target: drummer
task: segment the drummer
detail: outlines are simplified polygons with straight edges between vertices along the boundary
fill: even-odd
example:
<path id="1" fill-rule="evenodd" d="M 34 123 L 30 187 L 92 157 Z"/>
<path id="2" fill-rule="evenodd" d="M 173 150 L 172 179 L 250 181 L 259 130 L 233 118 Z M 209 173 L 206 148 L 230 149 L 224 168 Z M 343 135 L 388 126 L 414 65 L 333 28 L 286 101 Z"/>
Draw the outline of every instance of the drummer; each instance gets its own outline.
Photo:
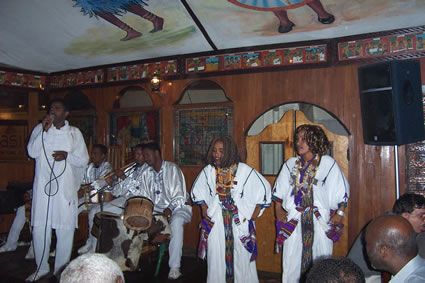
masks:
<path id="1" fill-rule="evenodd" d="M 120 169 L 116 170 L 114 176 L 106 178 L 105 180 L 109 185 L 113 196 L 117 197 L 117 198 L 109 202 L 103 204 L 103 211 L 117 214 L 121 214 L 123 212 L 123 208 L 127 199 L 131 197 L 141 195 L 137 192 L 140 190 L 140 177 L 142 172 L 148 167 L 145 163 L 143 155 L 143 144 L 137 144 L 134 149 L 134 163 L 124 171 Z M 96 249 L 97 239 L 90 233 L 85 245 L 77 251 L 81 254 L 89 252 L 94 253 Z M 95 206 L 89 212 L 89 219 L 92 219 L 92 224 L 96 213 L 100 212 L 100 206 Z M 89 227 L 89 228 L 91 232 L 91 227 Z"/>
<path id="2" fill-rule="evenodd" d="M 86 170 L 83 180 L 82 184 L 90 184 L 102 177 L 113 171 L 113 169 L 110 163 L 106 161 L 107 152 L 108 150 L 106 146 L 102 144 L 94 144 L 92 148 L 90 156 L 92 162 L 91 162 Z M 90 198 L 89 195 L 90 192 L 85 192 L 85 189 L 80 189 L 78 193 L 79 201 L 78 214 L 85 210 L 89 211 L 100 205 L 97 203 L 89 203 Z M 82 254 L 88 252 L 87 244 L 79 249 L 78 253 Z M 88 221 L 89 227 L 89 235 L 93 224 L 93 220 L 89 212 L 89 217 Z"/>
<path id="3" fill-rule="evenodd" d="M 171 162 L 163 160 L 159 146 L 155 143 L 149 143 L 144 146 L 143 153 L 146 162 L 150 167 L 143 172 L 141 181 L 141 196 L 148 198 L 153 202 L 153 210 L 162 213 L 169 218 L 170 222 L 171 234 L 172 235 L 169 246 L 169 264 L 170 270 L 168 276 L 169 279 L 176 279 L 181 276 L 180 267 L 182 253 L 183 243 L 184 224 L 191 222 L 192 208 L 187 203 L 188 197 L 183 173 L 177 165 Z"/>

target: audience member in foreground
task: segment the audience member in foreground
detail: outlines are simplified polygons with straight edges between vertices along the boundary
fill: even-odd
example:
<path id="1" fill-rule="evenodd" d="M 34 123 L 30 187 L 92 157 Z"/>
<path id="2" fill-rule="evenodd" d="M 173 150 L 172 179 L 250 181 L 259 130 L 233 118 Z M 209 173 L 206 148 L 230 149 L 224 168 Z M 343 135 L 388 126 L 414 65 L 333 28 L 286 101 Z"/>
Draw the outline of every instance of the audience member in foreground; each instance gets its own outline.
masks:
<path id="1" fill-rule="evenodd" d="M 348 258 L 324 258 L 318 260 L 314 262 L 312 267 L 307 274 L 306 279 L 306 283 L 337 283 L 341 282 L 350 283 L 364 283 L 365 281 L 364 275 L 360 267 L 356 265 L 353 261 Z"/>
<path id="2" fill-rule="evenodd" d="M 377 218 L 368 225 L 365 236 L 367 253 L 371 263 L 374 268 L 391 273 L 393 276 L 390 282 L 425 282 L 425 260 L 418 255 L 418 251 L 416 239 L 416 234 L 411 225 L 405 218 L 395 215 L 385 215 Z"/>
<path id="3" fill-rule="evenodd" d="M 125 282 L 123 274 L 117 263 L 102 254 L 94 253 L 88 253 L 78 257 L 71 261 L 61 274 L 60 281 L 62 283 L 123 283 Z"/>

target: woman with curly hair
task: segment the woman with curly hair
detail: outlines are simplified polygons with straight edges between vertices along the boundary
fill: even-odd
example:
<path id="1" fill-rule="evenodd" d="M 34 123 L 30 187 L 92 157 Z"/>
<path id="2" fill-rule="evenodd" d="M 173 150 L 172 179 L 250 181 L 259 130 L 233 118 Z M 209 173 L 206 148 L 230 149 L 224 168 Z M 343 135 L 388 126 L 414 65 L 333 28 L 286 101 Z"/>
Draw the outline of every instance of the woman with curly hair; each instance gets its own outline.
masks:
<path id="1" fill-rule="evenodd" d="M 257 248 L 256 239 L 255 221 L 265 208 L 271 206 L 271 190 L 270 185 L 260 173 L 246 164 L 241 162 L 237 148 L 232 138 L 224 136 L 212 140 L 207 156 L 207 166 L 202 169 L 195 181 L 192 188 L 191 195 L 194 205 L 200 205 L 203 219 L 200 225 L 201 233 L 198 255 L 202 260 L 207 256 L 208 269 L 207 282 L 215 283 L 226 282 L 258 282 L 256 267 Z"/>
<path id="2" fill-rule="evenodd" d="M 332 157 L 325 155 L 329 148 L 330 144 L 325 133 L 320 127 L 312 125 L 300 125 L 295 132 L 295 140 L 298 157 L 291 158 L 285 162 L 276 180 L 272 198 L 275 202 L 277 236 L 276 241 L 276 252 L 280 252 L 283 247 L 283 269 L 282 282 L 298 282 L 303 277 L 315 258 L 322 256 L 328 256 L 332 254 L 333 242 L 338 241 L 342 233 L 342 220 L 349 196 L 349 186 L 346 179 L 337 163 Z"/>

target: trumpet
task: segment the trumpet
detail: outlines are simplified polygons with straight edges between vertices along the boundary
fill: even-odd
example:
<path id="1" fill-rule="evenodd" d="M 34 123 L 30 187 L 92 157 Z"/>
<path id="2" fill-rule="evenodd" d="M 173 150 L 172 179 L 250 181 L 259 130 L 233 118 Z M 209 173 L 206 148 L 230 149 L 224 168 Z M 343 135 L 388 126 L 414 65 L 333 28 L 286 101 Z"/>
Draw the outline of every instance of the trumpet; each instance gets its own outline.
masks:
<path id="1" fill-rule="evenodd" d="M 136 161 L 135 161 L 121 167 L 120 170 L 123 171 L 124 174 L 127 178 L 127 174 L 128 174 L 134 171 L 134 170 L 138 164 Z M 103 179 L 106 179 L 114 176 L 115 174 L 116 176 L 115 172 L 111 172 L 103 177 Z"/>

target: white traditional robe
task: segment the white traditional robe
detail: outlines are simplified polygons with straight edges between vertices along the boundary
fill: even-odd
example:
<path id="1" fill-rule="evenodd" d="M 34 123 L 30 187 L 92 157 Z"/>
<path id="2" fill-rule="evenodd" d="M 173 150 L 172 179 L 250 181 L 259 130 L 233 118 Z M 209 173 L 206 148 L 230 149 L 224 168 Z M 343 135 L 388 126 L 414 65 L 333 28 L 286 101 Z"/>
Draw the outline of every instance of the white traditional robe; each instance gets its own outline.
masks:
<path id="1" fill-rule="evenodd" d="M 107 161 L 103 161 L 98 168 L 93 164 L 95 163 L 90 163 L 86 170 L 86 171 L 83 178 L 82 184 L 90 184 L 102 177 L 113 171 L 112 165 L 108 162 Z M 78 200 L 78 206 L 79 204 L 78 213 L 80 213 L 88 208 L 87 207 L 84 203 L 84 202 L 88 202 L 88 196 L 84 196 Z M 89 203 L 88 206 L 89 211 L 91 209 L 95 206 L 99 206 L 99 204 L 95 204 Z M 90 224 L 93 220 L 93 219 L 89 220 L 89 228 L 91 229 L 92 225 L 92 223 Z"/>
<path id="2" fill-rule="evenodd" d="M 338 204 L 347 202 L 349 195 L 349 185 L 343 173 L 337 163 L 332 157 L 324 155 L 321 159 L 315 178 L 318 183 L 312 187 L 313 197 L 313 203 L 318 209 L 321 215 L 323 221 L 319 222 L 317 218 L 313 215 L 314 234 L 312 250 L 313 260 L 318 257 L 332 255 L 333 243 L 325 234 L 329 228 L 328 223 L 330 219 L 330 209 L 334 210 L 338 209 Z M 283 269 L 282 282 L 299 282 L 301 269 L 301 257 L 303 248 L 302 239 L 301 212 L 297 211 L 294 201 L 294 196 L 291 195 L 293 189 L 291 177 L 291 173 L 298 159 L 294 157 L 285 162 L 276 180 L 273 192 L 273 197 L 282 200 L 282 206 L 288 213 L 288 220 L 295 219 L 299 221 L 295 229 L 289 238 L 285 240 L 283 250 Z"/>
<path id="3" fill-rule="evenodd" d="M 172 211 L 170 220 L 171 236 L 169 247 L 169 267 L 173 269 L 180 268 L 182 252 L 184 232 L 184 224 L 190 223 L 192 215 L 192 210 L 191 206 L 187 204 L 188 194 L 187 194 L 185 181 L 183 173 L 177 165 L 171 162 L 163 161 L 159 172 L 155 172 L 154 168 L 150 167 L 143 172 L 142 176 L 140 196 L 146 197 L 152 201 L 154 206 L 153 208 L 154 212 L 162 212 L 168 208 Z"/>
<path id="4" fill-rule="evenodd" d="M 96 167 L 94 163 L 90 163 L 86 170 L 86 172 L 83 179 L 83 184 L 89 184 L 97 180 L 101 177 L 103 177 L 109 173 L 113 171 L 112 165 L 108 162 L 107 161 L 103 161 L 100 165 L 99 167 Z"/>
<path id="5" fill-rule="evenodd" d="M 133 168 L 129 168 L 125 173 L 127 177 L 123 180 L 119 179 L 113 184 L 112 188 L 112 194 L 117 197 L 120 197 L 126 200 L 127 199 L 133 196 L 140 196 L 141 192 L 142 173 L 149 167 L 147 163 L 141 165 Z"/>
<path id="6" fill-rule="evenodd" d="M 36 163 L 33 190 L 31 221 L 33 228 L 33 239 L 36 263 L 38 267 L 38 274 L 45 274 L 49 272 L 48 258 L 51 239 L 51 228 L 55 229 L 57 240 L 54 273 L 59 272 L 69 261 L 71 256 L 74 232 L 78 224 L 77 206 L 78 202 L 77 192 L 80 186 L 88 161 L 88 152 L 81 132 L 76 128 L 69 125 L 68 121 L 65 121 L 65 125 L 59 129 L 53 126 L 45 133 L 42 124 L 38 124 L 33 130 L 27 146 L 29 156 L 35 159 Z M 52 155 L 56 151 L 67 151 L 67 158 L 62 161 L 54 161 Z"/>
<path id="7" fill-rule="evenodd" d="M 232 223 L 234 250 L 233 260 L 234 270 L 234 283 L 243 283 L 258 282 L 258 279 L 255 261 L 250 262 L 251 254 L 248 252 L 239 239 L 243 236 L 249 235 L 248 223 L 257 205 L 267 207 L 271 205 L 271 190 L 270 185 L 266 179 L 254 169 L 243 163 L 239 163 L 234 180 L 236 183 L 231 191 L 231 196 L 238 210 L 240 224 L 236 224 L 232 219 Z M 221 204 L 218 196 L 216 193 L 216 175 L 214 166 L 209 165 L 204 167 L 197 177 L 193 185 L 191 192 L 191 196 L 193 203 L 199 205 L 205 203 L 208 207 L 207 214 L 214 223 L 208 238 L 207 249 L 207 263 L 208 267 L 207 282 L 214 283 L 226 282 L 225 241 L 225 235 Z M 259 217 L 264 212 L 262 208 Z"/>
<path id="8" fill-rule="evenodd" d="M 49 216 L 47 220 L 47 225 L 55 229 L 60 228 L 67 228 L 65 229 L 77 228 L 77 192 L 80 186 L 88 161 L 88 154 L 85 142 L 79 129 L 69 125 L 68 121 L 65 121 L 65 125 L 59 129 L 53 126 L 46 132 L 42 133 L 43 129 L 42 124 L 38 124 L 33 130 L 27 146 L 29 156 L 36 160 L 35 174 L 33 188 L 33 194 L 31 218 L 31 226 L 42 226 L 46 225 L 46 221 L 47 207 L 49 207 Z M 66 151 L 68 154 L 66 160 L 54 162 L 52 155 L 54 151 Z M 51 196 L 49 201 L 48 193 L 50 189 Z M 53 167 L 54 175 L 51 173 Z M 43 148 L 44 143 L 45 152 Z"/>

